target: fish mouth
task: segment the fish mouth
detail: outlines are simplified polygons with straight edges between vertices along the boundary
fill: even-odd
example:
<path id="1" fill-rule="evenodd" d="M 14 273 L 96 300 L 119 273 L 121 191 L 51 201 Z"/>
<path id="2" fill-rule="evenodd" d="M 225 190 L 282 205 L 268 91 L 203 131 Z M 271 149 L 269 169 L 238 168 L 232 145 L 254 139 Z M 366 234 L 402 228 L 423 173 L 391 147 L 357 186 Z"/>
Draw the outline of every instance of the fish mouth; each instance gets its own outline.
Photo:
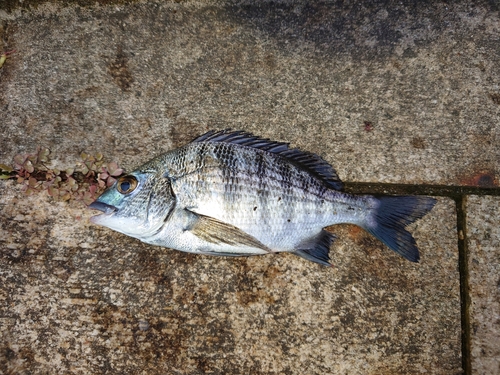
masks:
<path id="1" fill-rule="evenodd" d="M 88 207 L 92 209 L 98 210 L 102 212 L 107 215 L 109 215 L 117 211 L 117 207 L 98 201 L 93 201 Z"/>

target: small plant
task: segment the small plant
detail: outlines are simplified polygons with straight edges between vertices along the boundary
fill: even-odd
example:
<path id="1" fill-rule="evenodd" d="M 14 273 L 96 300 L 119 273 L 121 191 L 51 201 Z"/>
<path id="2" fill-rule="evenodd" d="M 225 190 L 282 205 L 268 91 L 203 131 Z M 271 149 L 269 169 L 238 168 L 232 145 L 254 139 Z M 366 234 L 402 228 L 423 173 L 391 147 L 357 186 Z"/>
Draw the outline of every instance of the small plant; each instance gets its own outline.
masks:
<path id="1" fill-rule="evenodd" d="M 2 68 L 2 67 L 9 55 L 10 55 L 16 52 L 17 51 L 13 50 L 11 51 L 7 51 L 0 53 L 0 68 Z"/>
<path id="2" fill-rule="evenodd" d="M 16 179 L 18 183 L 23 184 L 23 191 L 28 195 L 45 190 L 57 201 L 68 201 L 72 199 L 82 201 L 88 205 L 107 187 L 111 186 L 124 171 L 114 162 L 105 164 L 101 152 L 94 155 L 84 153 L 80 155 L 82 160 L 74 167 L 63 170 L 53 169 L 48 166 L 50 159 L 50 149 L 39 147 L 34 154 L 19 154 L 14 157 L 14 166 L 10 167 L 6 165 L 0 164 L 0 179 Z"/>

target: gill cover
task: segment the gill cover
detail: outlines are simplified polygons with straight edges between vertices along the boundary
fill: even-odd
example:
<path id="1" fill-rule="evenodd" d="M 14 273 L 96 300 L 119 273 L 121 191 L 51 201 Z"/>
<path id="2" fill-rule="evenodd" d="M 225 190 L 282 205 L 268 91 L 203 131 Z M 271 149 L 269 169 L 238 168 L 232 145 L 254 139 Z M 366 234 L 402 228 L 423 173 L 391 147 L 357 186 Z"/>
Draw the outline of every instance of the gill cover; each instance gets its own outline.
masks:
<path id="1" fill-rule="evenodd" d="M 121 177 L 88 207 L 104 212 L 102 214 L 92 217 L 91 222 L 137 238 L 144 239 L 152 236 L 161 230 L 169 214 L 175 206 L 175 198 L 172 191 L 169 179 L 164 177 L 160 177 L 155 173 L 135 171 L 127 175 Z"/>

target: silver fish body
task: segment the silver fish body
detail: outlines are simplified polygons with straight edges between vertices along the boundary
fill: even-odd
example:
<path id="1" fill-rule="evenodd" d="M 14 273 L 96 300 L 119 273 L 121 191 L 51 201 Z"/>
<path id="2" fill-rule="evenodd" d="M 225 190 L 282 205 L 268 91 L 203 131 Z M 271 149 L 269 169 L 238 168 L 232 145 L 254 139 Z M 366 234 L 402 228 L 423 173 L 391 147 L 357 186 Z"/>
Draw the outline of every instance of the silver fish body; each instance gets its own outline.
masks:
<path id="1" fill-rule="evenodd" d="M 342 184 L 333 168 L 319 156 L 288 147 L 288 144 L 263 139 L 244 132 L 211 131 L 180 148 L 157 157 L 120 179 L 89 206 L 104 212 L 100 215 L 92 217 L 91 221 L 152 244 L 193 253 L 234 256 L 267 254 L 277 252 L 290 252 L 317 263 L 328 265 L 328 253 L 334 237 L 322 228 L 339 223 L 351 223 L 362 227 L 374 235 L 395 251 L 412 261 L 418 261 L 419 256 L 415 241 L 405 227 L 427 213 L 436 202 L 431 197 L 375 197 L 367 195 L 354 196 L 341 192 Z"/>

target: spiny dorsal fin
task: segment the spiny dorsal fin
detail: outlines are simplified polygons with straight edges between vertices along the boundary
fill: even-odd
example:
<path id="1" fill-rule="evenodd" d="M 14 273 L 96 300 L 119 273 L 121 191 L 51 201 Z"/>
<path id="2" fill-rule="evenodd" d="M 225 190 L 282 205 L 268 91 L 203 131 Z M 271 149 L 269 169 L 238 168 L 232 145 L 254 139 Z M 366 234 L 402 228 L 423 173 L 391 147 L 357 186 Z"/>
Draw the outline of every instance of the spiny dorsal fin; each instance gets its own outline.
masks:
<path id="1" fill-rule="evenodd" d="M 218 244 L 226 244 L 234 246 L 245 246 L 258 248 L 266 251 L 270 253 L 273 251 L 267 247 L 255 238 L 238 228 L 230 224 L 225 223 L 214 218 L 198 214 L 192 211 L 187 210 L 196 216 L 196 220 L 192 227 L 188 229 L 198 237 L 208 242 Z"/>
<path id="2" fill-rule="evenodd" d="M 335 170 L 324 159 L 317 155 L 312 153 L 299 150 L 295 148 L 289 148 L 289 144 L 287 143 L 273 141 L 255 136 L 253 134 L 241 131 L 234 131 L 227 129 L 220 131 L 216 131 L 212 130 L 200 136 L 192 141 L 194 143 L 208 142 L 221 143 L 230 143 L 259 149 L 276 154 L 286 158 L 302 168 L 307 170 L 318 177 L 330 187 L 336 190 L 342 190 L 343 185 Z"/>

